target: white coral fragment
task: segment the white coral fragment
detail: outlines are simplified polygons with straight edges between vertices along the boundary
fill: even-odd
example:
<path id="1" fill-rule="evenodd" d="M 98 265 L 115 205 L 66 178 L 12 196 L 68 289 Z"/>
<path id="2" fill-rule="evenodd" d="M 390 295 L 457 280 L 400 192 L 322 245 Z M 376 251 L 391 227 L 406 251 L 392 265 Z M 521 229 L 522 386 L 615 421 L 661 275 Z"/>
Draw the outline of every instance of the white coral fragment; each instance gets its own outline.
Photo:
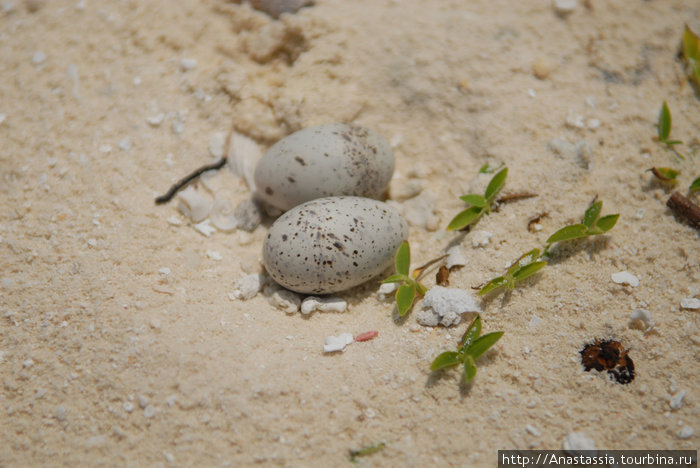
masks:
<path id="1" fill-rule="evenodd" d="M 255 192 L 254 174 L 256 166 L 262 155 L 262 151 L 255 141 L 239 133 L 233 132 L 229 143 L 228 154 L 228 163 L 234 173 L 243 178 L 251 191 Z"/>
<path id="2" fill-rule="evenodd" d="M 189 218 L 193 223 L 198 223 L 206 219 L 211 211 L 213 203 L 210 199 L 197 191 L 193 187 L 189 187 L 178 194 L 178 208 L 182 214 Z"/>
<path id="3" fill-rule="evenodd" d="M 242 277 L 234 283 L 234 290 L 231 294 L 234 298 L 242 300 L 248 300 L 254 297 L 262 289 L 266 282 L 265 276 L 261 274 L 252 274 Z"/>
<path id="4" fill-rule="evenodd" d="M 225 199 L 217 199 L 214 203 L 210 213 L 211 223 L 218 229 L 224 232 L 229 232 L 234 230 L 238 225 L 238 221 L 234 214 L 234 209 L 230 201 Z"/>
<path id="5" fill-rule="evenodd" d="M 438 324 L 446 327 L 458 324 L 461 320 L 463 314 L 467 312 L 481 312 L 481 309 L 475 298 L 468 292 L 460 289 L 435 286 L 426 293 L 422 305 L 422 309 L 416 314 L 418 323 L 425 326 L 437 326 Z"/>
<path id="6" fill-rule="evenodd" d="M 322 297 L 310 296 L 302 301 L 301 308 L 301 314 L 308 315 L 315 311 L 324 312 L 344 312 L 347 308 L 347 302 L 341 298 L 335 297 Z"/>
<path id="7" fill-rule="evenodd" d="M 278 309 L 288 314 L 293 314 L 299 311 L 301 303 L 301 300 L 299 295 L 291 291 L 282 288 L 275 283 L 265 286 L 264 293 L 270 303 L 271 304 Z"/>
<path id="8" fill-rule="evenodd" d="M 654 325 L 651 314 L 648 310 L 639 308 L 634 311 L 630 316 L 629 323 L 630 327 L 635 327 L 643 329 L 645 333 L 650 331 L 653 329 Z M 640 327 L 637 325 L 641 322 L 642 326 Z"/>
<path id="9" fill-rule="evenodd" d="M 700 309 L 700 299 L 696 298 L 688 297 L 690 298 L 683 298 L 680 303 L 681 307 L 681 308 L 686 309 L 695 310 Z"/>
<path id="10" fill-rule="evenodd" d="M 347 345 L 352 343 L 354 339 L 351 333 L 343 333 L 338 336 L 329 336 L 325 339 L 325 343 L 323 347 L 323 352 L 327 353 L 339 351 L 344 351 Z"/>

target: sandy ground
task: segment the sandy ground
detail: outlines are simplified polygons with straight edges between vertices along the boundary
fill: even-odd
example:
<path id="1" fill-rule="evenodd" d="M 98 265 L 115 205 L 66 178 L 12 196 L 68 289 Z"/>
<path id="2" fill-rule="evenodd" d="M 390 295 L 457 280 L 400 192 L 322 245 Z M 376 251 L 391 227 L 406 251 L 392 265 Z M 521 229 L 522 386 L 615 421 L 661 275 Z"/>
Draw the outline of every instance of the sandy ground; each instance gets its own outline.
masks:
<path id="1" fill-rule="evenodd" d="M 700 172 L 699 156 L 681 161 L 654 142 L 656 117 L 664 99 L 673 111 L 673 137 L 699 146 L 700 107 L 675 58 L 684 23 L 700 19 L 697 1 L 593 0 L 560 18 L 549 1 L 327 0 L 277 21 L 249 7 L 216 0 L 80 1 L 9 0 L 0 12 L 0 465 L 347 466 L 349 450 L 385 441 L 386 449 L 360 460 L 366 466 L 494 466 L 498 448 L 560 448 L 567 434 L 580 431 L 602 449 L 693 449 L 699 446 L 700 317 L 697 310 L 681 310 L 680 300 L 700 294 L 699 232 L 675 220 L 664 204 L 670 192 L 644 171 L 654 165 L 680 168 L 682 191 Z M 260 295 L 246 302 L 230 299 L 234 281 L 259 267 L 265 224 L 252 234 L 219 232 L 205 238 L 171 205 L 155 206 L 152 199 L 193 168 L 214 160 L 208 149 L 213 136 L 233 128 L 265 148 L 296 129 L 329 121 L 355 122 L 375 129 L 393 143 L 397 166 L 392 194 L 410 184 L 437 220 L 414 219 L 410 234 L 415 265 L 438 256 L 451 244 L 461 243 L 470 264 L 451 275 L 451 287 L 472 290 L 563 225 L 577 221 L 594 195 L 605 201 L 604 213 L 621 213 L 619 224 L 605 237 L 565 246 L 538 277 L 510 293 L 482 301 L 485 331 L 506 331 L 495 349 L 479 361 L 479 373 L 471 386 L 462 386 L 456 370 L 432 376 L 427 367 L 439 352 L 453 348 L 467 325 L 432 329 L 392 319 L 392 304 L 377 299 L 378 280 L 341 295 L 350 303 L 346 313 L 284 314 Z M 511 168 L 504 192 L 535 191 L 540 196 L 508 205 L 480 221 L 475 230 L 493 233 L 488 245 L 473 247 L 473 235 L 448 233 L 443 227 L 464 206 L 458 196 L 484 186 L 489 177 L 476 175 L 486 161 Z M 629 386 L 612 383 L 603 374 L 583 372 L 578 351 L 595 337 L 619 339 L 630 351 L 638 376 Z M 322 354 L 325 336 L 379 330 L 376 340 L 350 345 L 344 353 Z M 628 324 L 635 308 L 650 310 L 655 326 L 649 335 Z M 638 288 L 612 283 L 610 274 L 627 270 L 640 279 Z M 239 196 L 246 187 L 229 172 L 215 176 Z M 558 154 L 547 145 L 557 138 L 586 149 Z M 527 232 L 527 220 L 546 211 L 540 232 Z M 670 397 L 687 391 L 680 408 L 671 409 Z"/>

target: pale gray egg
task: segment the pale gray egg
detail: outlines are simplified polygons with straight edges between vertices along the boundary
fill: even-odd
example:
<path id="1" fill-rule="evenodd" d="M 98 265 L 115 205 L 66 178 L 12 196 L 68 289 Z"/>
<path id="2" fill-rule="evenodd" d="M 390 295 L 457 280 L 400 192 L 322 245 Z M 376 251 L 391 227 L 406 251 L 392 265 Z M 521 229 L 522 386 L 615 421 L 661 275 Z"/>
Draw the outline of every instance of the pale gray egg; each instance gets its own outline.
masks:
<path id="1" fill-rule="evenodd" d="M 383 202 L 367 198 L 342 196 L 321 198 L 304 203 L 286 212 L 273 223 L 263 244 L 263 262 L 267 271 L 274 280 L 287 289 L 306 294 L 327 294 L 342 291 L 358 285 L 376 276 L 392 265 L 397 249 L 408 236 L 408 227 L 403 218 L 392 208 Z"/>
<path id="2" fill-rule="evenodd" d="M 343 195 L 379 198 L 385 193 L 394 170 L 394 160 L 391 148 L 384 138 L 370 129 L 339 123 L 332 123 L 303 129 L 284 138 L 271 147 L 257 164 L 254 177 L 256 189 L 260 198 L 271 205 L 284 211 L 304 202 L 322 197 Z"/>

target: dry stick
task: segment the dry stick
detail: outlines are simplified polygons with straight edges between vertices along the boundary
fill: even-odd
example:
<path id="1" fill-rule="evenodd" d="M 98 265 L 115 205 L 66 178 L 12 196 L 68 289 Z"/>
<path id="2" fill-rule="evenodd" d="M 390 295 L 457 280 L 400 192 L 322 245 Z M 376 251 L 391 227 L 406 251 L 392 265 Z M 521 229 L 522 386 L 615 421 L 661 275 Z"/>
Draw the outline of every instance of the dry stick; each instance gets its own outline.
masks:
<path id="1" fill-rule="evenodd" d="M 496 204 L 502 204 L 523 199 L 531 198 L 539 195 L 531 192 L 519 192 L 505 195 L 496 200 Z"/>
<path id="2" fill-rule="evenodd" d="M 166 203 L 172 199 L 176 193 L 192 181 L 204 173 L 210 170 L 217 170 L 222 168 L 227 163 L 227 157 L 223 157 L 218 162 L 200 167 L 196 170 L 179 181 L 171 187 L 167 193 L 154 199 L 156 204 L 161 204 Z"/>
<path id="3" fill-rule="evenodd" d="M 676 215 L 680 218 L 686 220 L 693 228 L 700 230 L 700 207 L 677 191 L 672 193 L 666 204 L 673 212 Z"/>

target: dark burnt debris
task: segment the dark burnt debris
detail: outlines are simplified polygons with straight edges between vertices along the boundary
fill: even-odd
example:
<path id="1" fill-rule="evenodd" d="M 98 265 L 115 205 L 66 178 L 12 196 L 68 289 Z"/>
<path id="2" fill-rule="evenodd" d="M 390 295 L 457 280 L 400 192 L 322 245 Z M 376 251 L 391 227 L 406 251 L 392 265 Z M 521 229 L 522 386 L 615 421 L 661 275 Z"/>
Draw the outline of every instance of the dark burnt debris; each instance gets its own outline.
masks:
<path id="1" fill-rule="evenodd" d="M 607 371 L 608 375 L 620 384 L 629 384 L 635 377 L 634 364 L 628 353 L 629 350 L 624 348 L 619 341 L 595 339 L 593 343 L 586 344 L 580 352 L 582 364 L 587 372 L 593 369 L 600 371 Z"/>

